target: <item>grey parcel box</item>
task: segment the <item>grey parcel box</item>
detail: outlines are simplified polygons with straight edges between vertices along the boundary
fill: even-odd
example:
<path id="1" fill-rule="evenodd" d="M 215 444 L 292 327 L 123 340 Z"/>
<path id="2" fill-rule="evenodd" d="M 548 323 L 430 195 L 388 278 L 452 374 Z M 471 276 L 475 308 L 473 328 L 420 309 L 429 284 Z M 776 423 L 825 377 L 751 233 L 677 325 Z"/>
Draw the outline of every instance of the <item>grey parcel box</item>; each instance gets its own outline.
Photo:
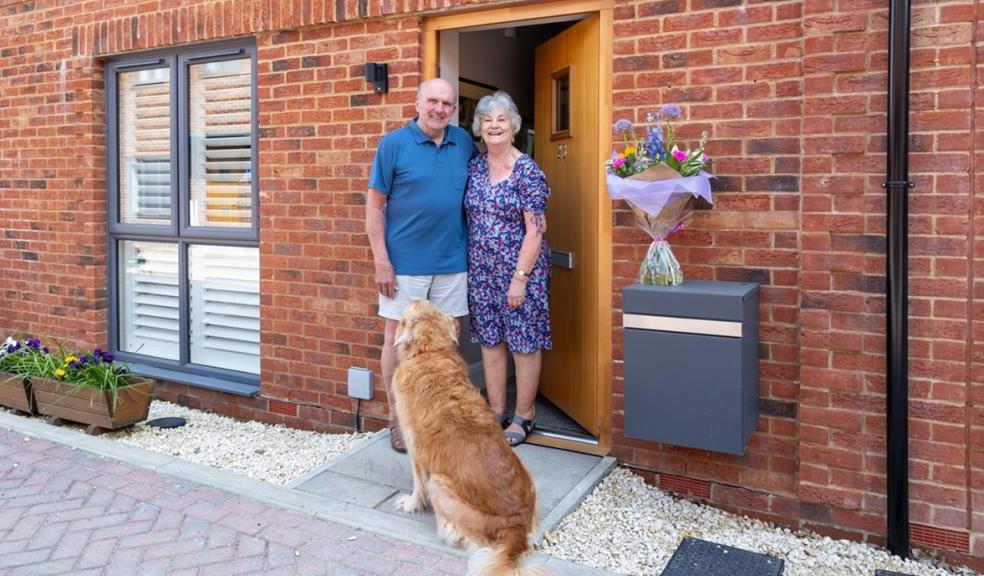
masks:
<path id="1" fill-rule="evenodd" d="M 686 281 L 678 286 L 631 285 L 623 290 L 624 362 L 624 431 L 625 437 L 741 455 L 758 423 L 759 383 L 758 355 L 759 327 L 759 285 L 753 283 L 699 281 Z"/>

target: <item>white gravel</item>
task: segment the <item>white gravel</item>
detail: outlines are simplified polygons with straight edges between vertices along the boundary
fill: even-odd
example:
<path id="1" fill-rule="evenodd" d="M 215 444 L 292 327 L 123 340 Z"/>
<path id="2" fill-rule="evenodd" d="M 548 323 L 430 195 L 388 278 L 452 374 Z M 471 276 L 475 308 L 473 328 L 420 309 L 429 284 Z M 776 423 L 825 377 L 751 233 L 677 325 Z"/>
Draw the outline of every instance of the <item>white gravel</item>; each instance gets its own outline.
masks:
<path id="1" fill-rule="evenodd" d="M 244 421 L 159 400 L 152 400 L 148 420 L 169 416 L 185 417 L 187 423 L 181 427 L 166 429 L 151 427 L 142 422 L 118 431 L 104 433 L 101 437 L 189 461 L 222 469 L 247 477 L 282 485 L 299 478 L 370 437 L 373 433 L 330 434 L 294 429 L 279 425 L 271 425 L 255 421 Z M 86 427 L 65 421 L 63 426 L 81 431 Z"/>
<path id="2" fill-rule="evenodd" d="M 177 428 L 164 429 L 147 426 L 141 423 L 120 431 L 104 434 L 103 437 L 189 461 L 226 470 L 248 477 L 280 485 L 284 485 L 337 456 L 369 437 L 372 433 L 330 434 L 294 429 L 279 425 L 271 425 L 255 421 L 242 421 L 213 413 L 196 410 L 159 400 L 153 400 L 147 420 L 167 416 L 180 416 L 186 418 L 187 424 Z"/>
<path id="3" fill-rule="evenodd" d="M 689 536 L 779 557 L 785 560 L 784 576 L 873 576 L 875 568 L 919 576 L 978 575 L 970 568 L 948 566 L 939 559 L 923 556 L 921 560 L 902 560 L 879 548 L 846 540 L 836 540 L 810 533 L 797 533 L 756 520 L 686 501 L 646 484 L 642 478 L 622 468 L 616 468 L 547 539 L 543 547 L 544 552 L 575 562 L 635 576 L 660 575 L 682 538 Z"/>

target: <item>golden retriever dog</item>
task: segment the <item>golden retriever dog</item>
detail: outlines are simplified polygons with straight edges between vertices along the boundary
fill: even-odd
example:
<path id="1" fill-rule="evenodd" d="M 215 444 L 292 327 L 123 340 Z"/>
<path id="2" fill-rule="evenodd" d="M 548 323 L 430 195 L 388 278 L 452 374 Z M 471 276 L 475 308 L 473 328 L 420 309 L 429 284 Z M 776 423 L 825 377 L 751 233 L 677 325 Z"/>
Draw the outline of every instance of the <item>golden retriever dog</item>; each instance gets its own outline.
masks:
<path id="1" fill-rule="evenodd" d="M 413 492 L 397 499 L 396 508 L 405 512 L 414 512 L 430 506 L 435 514 L 439 537 L 453 547 L 468 543 L 472 549 L 487 548 L 474 556 L 469 574 L 475 576 L 547 576 L 551 572 L 540 565 L 522 567 L 522 559 L 530 549 L 528 537 L 536 527 L 536 498 L 534 485 L 527 471 L 506 441 L 494 414 L 469 379 L 467 366 L 457 352 L 458 323 L 428 301 L 417 300 L 410 303 L 397 327 L 395 343 L 399 361 L 393 380 L 396 408 L 412 465 Z"/>

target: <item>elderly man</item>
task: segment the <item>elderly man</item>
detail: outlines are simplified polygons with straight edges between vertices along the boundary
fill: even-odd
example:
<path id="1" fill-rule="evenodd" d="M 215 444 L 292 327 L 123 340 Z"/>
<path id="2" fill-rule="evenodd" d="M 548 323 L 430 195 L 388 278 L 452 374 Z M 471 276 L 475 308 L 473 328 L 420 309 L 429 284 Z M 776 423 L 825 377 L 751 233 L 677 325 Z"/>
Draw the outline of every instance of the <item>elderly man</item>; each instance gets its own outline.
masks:
<path id="1" fill-rule="evenodd" d="M 397 361 L 393 345 L 397 324 L 407 304 L 414 299 L 430 300 L 446 313 L 459 318 L 467 315 L 467 248 L 466 225 L 463 203 L 469 160 L 478 152 L 467 131 L 449 124 L 456 107 L 456 89 L 444 79 L 430 79 L 419 85 L 415 106 L 418 116 L 404 126 L 385 135 L 378 147 L 371 171 L 366 212 L 366 228 L 374 258 L 375 281 L 379 294 L 379 315 L 385 319 L 384 340 L 381 358 L 382 375 L 388 399 L 392 449 L 405 453 L 406 448 L 397 419 L 392 390 L 392 379 Z"/>

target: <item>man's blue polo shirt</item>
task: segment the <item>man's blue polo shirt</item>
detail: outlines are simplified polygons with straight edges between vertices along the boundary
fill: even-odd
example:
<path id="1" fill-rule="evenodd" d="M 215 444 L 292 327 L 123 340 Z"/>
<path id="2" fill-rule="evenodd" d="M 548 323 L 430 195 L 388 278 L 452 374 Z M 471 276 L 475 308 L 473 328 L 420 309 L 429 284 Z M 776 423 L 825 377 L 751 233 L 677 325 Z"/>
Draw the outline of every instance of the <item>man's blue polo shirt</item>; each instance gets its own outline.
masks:
<path id="1" fill-rule="evenodd" d="M 396 273 L 400 275 L 426 275 L 459 273 L 467 270 L 467 230 L 463 201 L 467 178 L 468 162 L 477 152 L 472 140 L 464 130 L 455 126 L 449 126 L 439 147 L 417 126 L 415 120 L 383 137 L 377 150 L 368 185 L 386 196 L 385 227 L 387 249 Z"/>

